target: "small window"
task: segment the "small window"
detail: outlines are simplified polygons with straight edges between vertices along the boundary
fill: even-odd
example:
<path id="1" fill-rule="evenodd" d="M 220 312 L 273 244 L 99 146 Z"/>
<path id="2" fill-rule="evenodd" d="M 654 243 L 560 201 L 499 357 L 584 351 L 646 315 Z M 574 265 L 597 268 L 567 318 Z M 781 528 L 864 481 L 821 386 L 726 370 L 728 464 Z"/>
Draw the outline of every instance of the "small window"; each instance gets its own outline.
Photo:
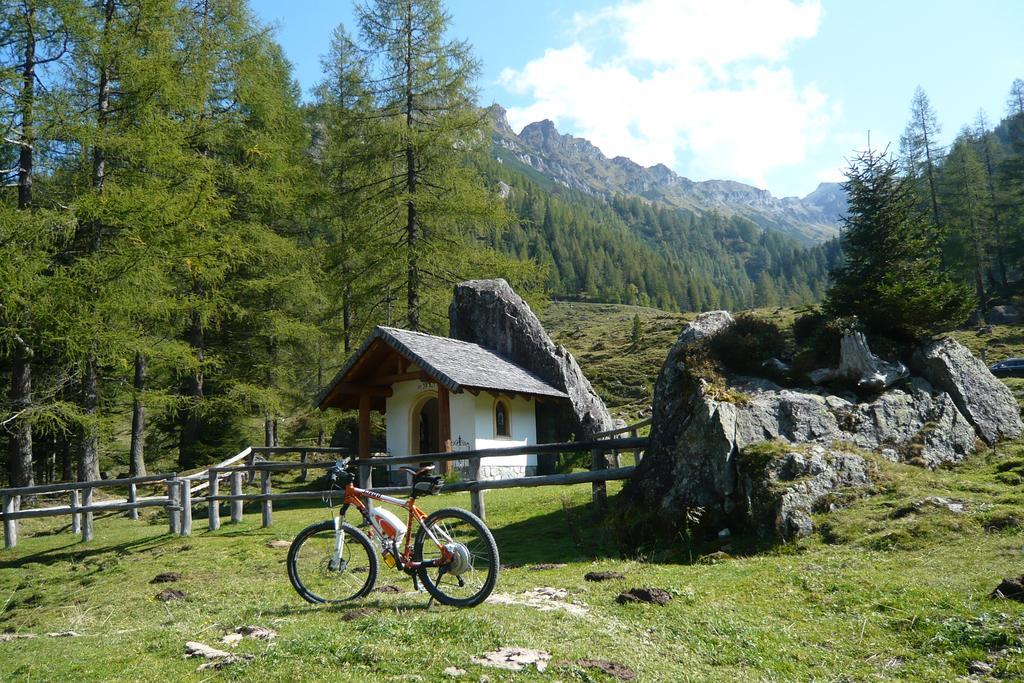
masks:
<path id="1" fill-rule="evenodd" d="M 509 409 L 506 401 L 502 400 L 498 400 L 495 404 L 494 412 L 495 428 L 495 433 L 496 437 L 511 437 L 509 414 Z"/>

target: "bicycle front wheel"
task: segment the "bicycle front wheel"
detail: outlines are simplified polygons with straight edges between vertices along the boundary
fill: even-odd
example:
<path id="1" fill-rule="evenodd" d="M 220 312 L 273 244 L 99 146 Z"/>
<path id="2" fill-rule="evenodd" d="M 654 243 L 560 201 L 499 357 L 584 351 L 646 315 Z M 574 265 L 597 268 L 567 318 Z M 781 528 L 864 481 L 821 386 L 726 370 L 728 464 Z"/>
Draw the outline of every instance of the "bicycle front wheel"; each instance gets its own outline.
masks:
<path id="1" fill-rule="evenodd" d="M 292 541 L 287 560 L 288 575 L 293 586 L 302 598 L 312 603 L 336 603 L 363 597 L 373 588 L 378 572 L 378 558 L 371 541 L 360 531 L 347 523 L 342 525 L 342 545 L 340 555 L 336 556 L 337 539 L 333 520 L 308 526 Z"/>
<path id="2" fill-rule="evenodd" d="M 497 581 L 500 565 L 497 545 L 490 531 L 478 517 L 463 509 L 449 508 L 435 511 L 422 522 L 416 536 L 413 552 L 414 561 L 439 561 L 444 555 L 451 559 L 443 565 L 418 569 L 417 576 L 429 593 L 442 604 L 461 607 L 470 607 L 480 604 L 490 595 Z M 446 550 L 445 554 L 426 532 L 427 527 Z"/>

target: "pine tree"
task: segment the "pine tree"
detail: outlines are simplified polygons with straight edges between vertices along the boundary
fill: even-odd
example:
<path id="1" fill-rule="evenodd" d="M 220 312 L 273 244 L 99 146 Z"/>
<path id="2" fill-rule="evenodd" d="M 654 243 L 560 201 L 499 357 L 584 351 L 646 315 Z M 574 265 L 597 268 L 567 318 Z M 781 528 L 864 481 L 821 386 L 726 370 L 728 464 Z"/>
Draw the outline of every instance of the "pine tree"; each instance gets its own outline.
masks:
<path id="1" fill-rule="evenodd" d="M 911 118 L 900 141 L 901 156 L 908 176 L 924 183 L 924 194 L 930 210 L 933 226 L 937 228 L 940 224 L 936 170 L 943 156 L 943 148 L 937 143 L 941 130 L 936 115 L 924 90 L 918 86 L 911 104 Z"/>
<path id="2" fill-rule="evenodd" d="M 859 154 L 850 164 L 844 188 L 849 198 L 849 205 L 842 232 L 844 262 L 832 272 L 833 284 L 829 290 L 825 307 L 834 316 L 858 316 L 871 330 L 902 337 L 920 336 L 963 323 L 974 304 L 969 289 L 951 279 L 941 268 L 941 245 L 934 242 L 932 225 L 918 210 L 912 179 L 901 176 L 896 162 L 887 154 L 869 150 Z"/>
<path id="3" fill-rule="evenodd" d="M 387 163 L 386 174 L 373 179 L 385 204 L 381 229 L 392 244 L 396 244 L 405 266 L 406 312 L 408 327 L 417 331 L 423 324 L 424 290 L 432 284 L 447 284 L 460 277 L 459 260 L 472 261 L 475 253 L 466 240 L 479 234 L 481 227 L 505 221 L 502 206 L 465 161 L 467 155 L 489 143 L 487 119 L 475 108 L 473 82 L 480 69 L 466 42 L 446 40 L 445 32 L 451 20 L 438 0 L 376 0 L 357 9 L 363 43 L 374 59 L 370 70 L 376 125 L 369 131 L 377 158 Z"/>
<path id="4" fill-rule="evenodd" d="M 988 221 L 991 211 L 989 206 L 984 167 L 976 154 L 976 143 L 971 130 L 965 129 L 954 143 L 944 165 L 943 172 L 949 187 L 947 208 L 951 229 L 950 239 L 960 256 L 955 261 L 965 264 L 973 282 L 978 303 L 983 314 L 986 310 L 987 293 L 984 274 L 988 268 L 987 257 L 991 241 L 992 227 Z"/>

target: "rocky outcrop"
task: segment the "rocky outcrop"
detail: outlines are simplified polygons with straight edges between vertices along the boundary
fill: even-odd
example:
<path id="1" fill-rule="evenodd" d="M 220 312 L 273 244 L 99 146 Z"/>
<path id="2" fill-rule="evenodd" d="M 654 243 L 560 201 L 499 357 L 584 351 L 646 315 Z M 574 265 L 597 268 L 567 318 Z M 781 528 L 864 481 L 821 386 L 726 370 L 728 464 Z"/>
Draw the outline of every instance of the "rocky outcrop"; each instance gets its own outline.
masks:
<path id="1" fill-rule="evenodd" d="M 765 379 L 738 377 L 724 379 L 716 375 L 703 341 L 727 328 L 733 321 L 726 311 L 703 314 L 682 330 L 660 373 L 655 386 L 650 448 L 625 490 L 626 499 L 639 504 L 638 510 L 655 510 L 660 520 L 682 519 L 697 509 L 706 525 L 716 528 L 754 519 L 757 526 L 788 538 L 808 532 L 810 510 L 826 493 L 837 487 L 867 484 L 865 463 L 850 448 L 876 451 L 890 459 L 928 467 L 962 460 L 974 450 L 979 435 L 990 443 L 1021 434 L 1021 423 L 1014 397 L 969 351 L 950 339 L 933 342 L 920 350 L 914 364 L 919 373 L 870 399 L 818 389 L 785 388 Z M 751 468 L 746 454 L 765 442 L 774 442 L 787 448 L 784 458 Z M 810 443 L 812 451 L 800 450 Z"/>
<path id="2" fill-rule="evenodd" d="M 949 394 L 958 409 L 971 423 L 985 442 L 991 445 L 1003 439 L 1017 438 L 1024 430 L 1018 405 L 1010 389 L 991 374 L 987 367 L 967 349 L 952 339 L 946 338 L 929 343 L 915 353 L 913 361 L 916 370 L 937 388 Z"/>
<path id="3" fill-rule="evenodd" d="M 871 481 L 871 465 L 860 455 L 844 450 L 832 450 L 816 445 L 808 448 L 795 447 L 778 456 L 758 457 L 754 454 L 742 454 L 739 465 L 741 494 L 746 498 L 748 513 L 755 526 L 760 526 L 762 531 L 788 540 L 810 534 L 813 530 L 812 513 L 827 507 L 826 502 L 832 493 L 838 489 L 867 486 Z"/>
<path id="4" fill-rule="evenodd" d="M 598 432 L 612 429 L 613 421 L 603 401 L 595 392 L 574 358 L 564 347 L 554 344 L 529 306 L 503 279 L 464 282 L 457 285 L 449 309 L 450 337 L 476 343 L 499 354 L 536 375 L 569 396 L 569 401 L 550 411 L 538 412 L 538 439 L 542 441 L 563 441 L 574 437 L 582 439 Z"/>

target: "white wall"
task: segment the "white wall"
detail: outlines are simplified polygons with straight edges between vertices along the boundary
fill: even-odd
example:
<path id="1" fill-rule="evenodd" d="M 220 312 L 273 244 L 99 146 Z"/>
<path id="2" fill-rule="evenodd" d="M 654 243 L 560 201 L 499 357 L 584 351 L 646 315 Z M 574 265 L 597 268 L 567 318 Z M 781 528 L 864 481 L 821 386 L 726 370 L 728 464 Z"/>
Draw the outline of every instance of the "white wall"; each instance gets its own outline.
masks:
<path id="1" fill-rule="evenodd" d="M 511 438 L 495 438 L 493 413 L 495 400 L 490 394 L 483 392 L 476 396 L 465 392 L 450 395 L 451 439 L 455 450 L 472 450 L 488 448 L 506 448 L 536 443 L 536 420 L 533 400 L 519 397 L 509 400 Z M 393 395 L 387 398 L 385 419 L 388 454 L 395 456 L 410 455 L 411 409 L 423 395 L 436 395 L 436 385 L 416 381 L 405 381 L 392 384 Z M 536 464 L 536 455 L 515 455 L 513 456 L 488 458 L 481 462 L 481 478 L 495 479 L 522 476 L 532 471 Z"/>
<path id="2" fill-rule="evenodd" d="M 475 449 L 508 448 L 536 443 L 536 418 L 533 400 L 519 397 L 509 400 L 511 437 L 501 438 L 495 436 L 494 421 L 494 411 L 495 399 L 489 394 L 482 392 L 475 398 L 476 436 Z M 507 478 L 527 475 L 527 467 L 536 468 L 536 455 L 513 455 L 512 456 L 485 458 L 481 463 L 481 478 Z"/>

